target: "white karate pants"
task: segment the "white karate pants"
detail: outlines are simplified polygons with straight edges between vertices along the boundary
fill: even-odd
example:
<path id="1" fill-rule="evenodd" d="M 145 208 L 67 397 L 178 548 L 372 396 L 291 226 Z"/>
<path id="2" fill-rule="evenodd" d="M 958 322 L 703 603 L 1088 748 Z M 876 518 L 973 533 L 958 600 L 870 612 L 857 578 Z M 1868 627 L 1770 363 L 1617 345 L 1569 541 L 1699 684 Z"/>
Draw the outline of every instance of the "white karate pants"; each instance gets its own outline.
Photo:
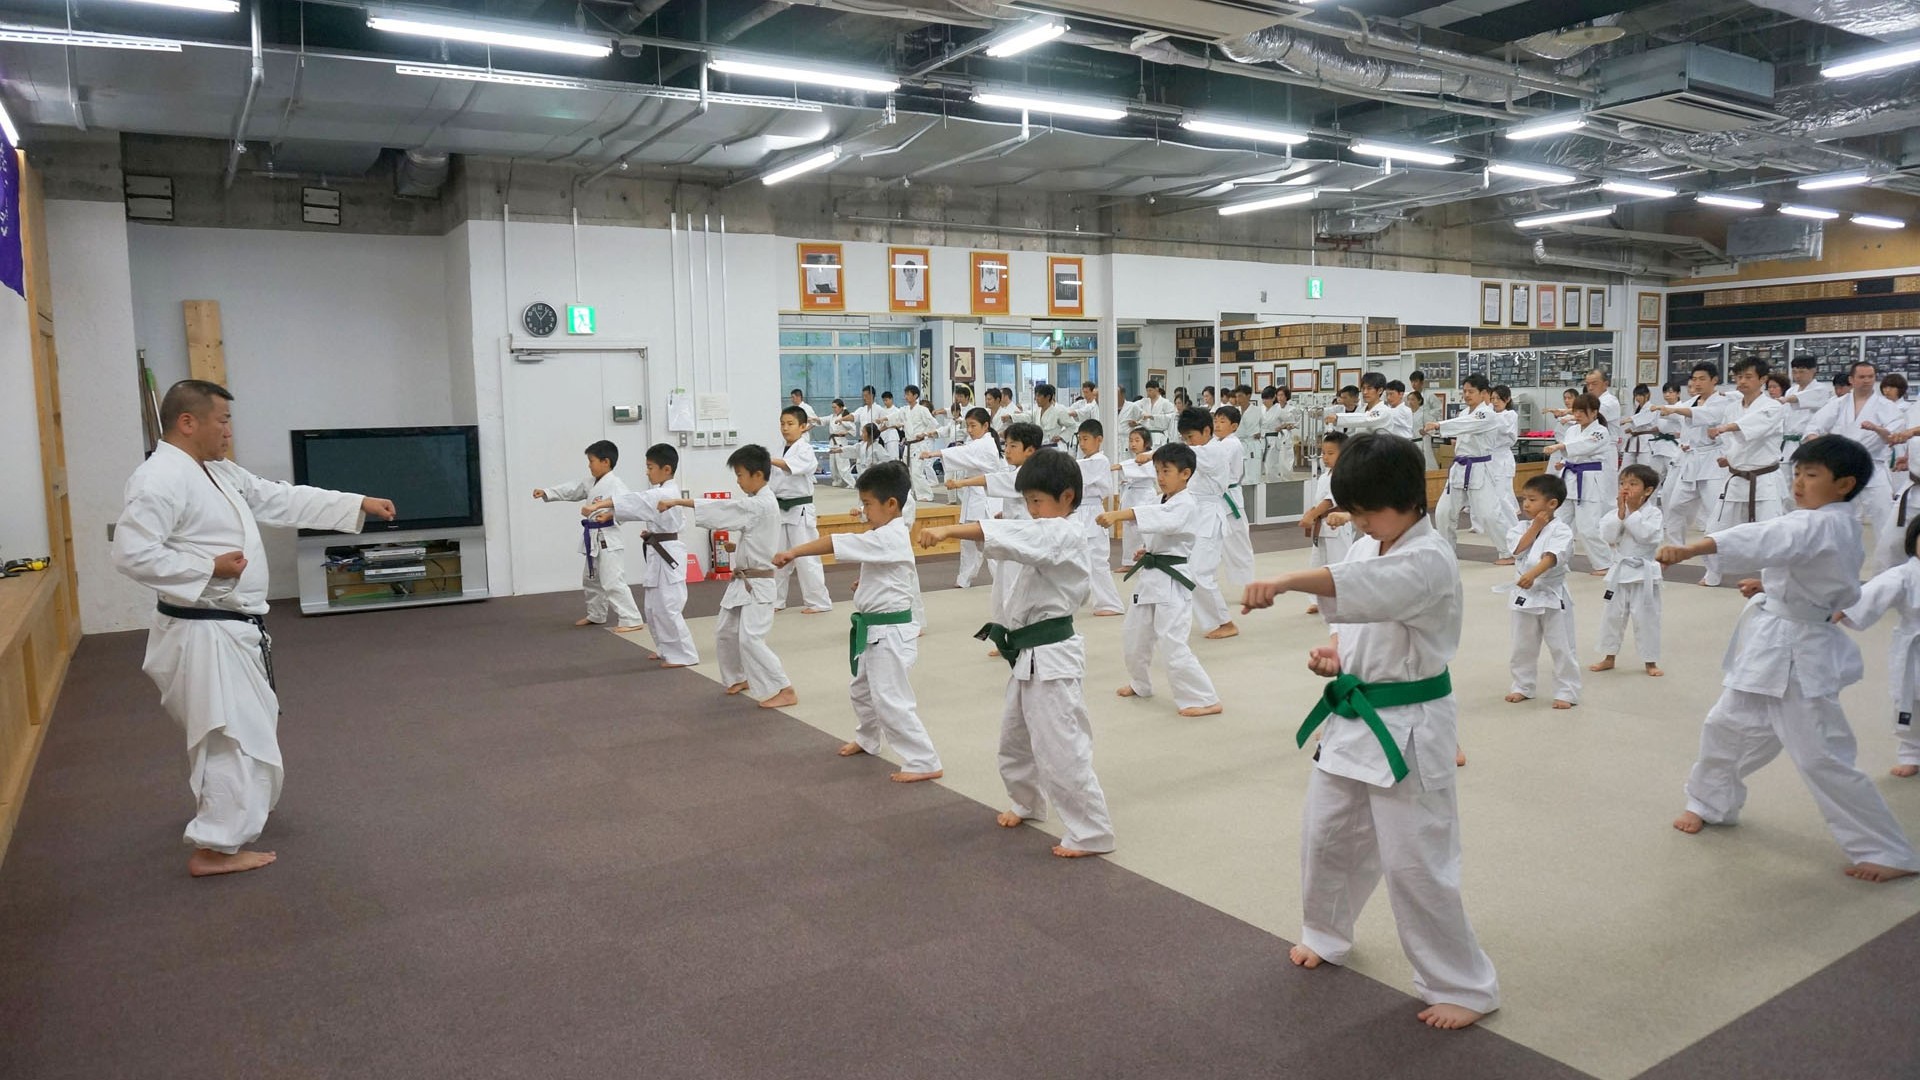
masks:
<path id="1" fill-rule="evenodd" d="M 796 575 L 799 580 L 802 601 L 805 609 L 823 611 L 832 609 L 832 601 L 825 582 L 823 562 L 817 557 L 807 557 L 794 560 L 786 565 L 775 569 L 774 586 L 774 611 L 785 609 L 790 592 L 789 581 Z M 789 549 L 818 538 L 816 516 L 812 507 L 803 507 L 803 519 L 798 523 L 785 522 L 782 526 L 783 546 Z"/>
<path id="2" fill-rule="evenodd" d="M 605 624 L 611 608 L 619 627 L 637 627 L 642 625 L 642 616 L 625 578 L 623 549 L 596 552 L 593 572 L 583 571 L 582 583 L 586 602 L 586 617 L 594 624 Z"/>
<path id="3" fill-rule="evenodd" d="M 190 753 L 190 787 L 197 802 L 197 814 L 185 830 L 183 838 L 188 846 L 232 854 L 258 838 L 280 794 L 283 772 L 279 766 L 250 757 L 224 730 L 213 730 Z"/>
<path id="4" fill-rule="evenodd" d="M 683 578 L 670 585 L 650 586 L 643 590 L 643 609 L 647 625 L 656 651 L 666 663 L 694 665 L 699 663 L 697 648 L 683 615 L 686 593 L 686 582 Z"/>
<path id="5" fill-rule="evenodd" d="M 1689 526 L 1694 526 L 1704 533 L 1712 531 L 1718 516 L 1718 498 L 1725 481 L 1719 477 L 1705 480 L 1676 480 L 1663 507 L 1665 540 L 1668 545 L 1684 545 Z M 1718 555 L 1708 555 L 1702 560 L 1704 568 L 1703 583 L 1716 586 L 1721 583 Z"/>
<path id="6" fill-rule="evenodd" d="M 1627 623 L 1630 618 L 1637 653 L 1642 663 L 1657 663 L 1659 659 L 1661 624 L 1661 585 L 1656 582 L 1632 582 L 1608 585 L 1607 590 L 1611 595 L 1606 607 L 1600 645 L 1603 656 L 1617 656 L 1623 647 Z"/>
<path id="7" fill-rule="evenodd" d="M 1717 531 L 1749 522 L 1748 501 L 1749 481 L 1740 477 L 1730 477 L 1720 495 L 1713 522 L 1708 531 Z M 1781 516 L 1777 487 L 1768 482 L 1771 475 L 1760 479 L 1753 507 L 1752 521 L 1769 521 Z"/>
<path id="8" fill-rule="evenodd" d="M 1217 692 L 1187 640 L 1192 628 L 1192 599 L 1183 591 L 1177 599 L 1145 604 L 1135 601 L 1127 610 L 1123 630 L 1124 659 L 1133 693 L 1140 698 L 1152 698 L 1151 663 L 1157 646 L 1165 661 L 1174 702 L 1177 709 L 1208 707 L 1221 702 Z"/>
<path id="9" fill-rule="evenodd" d="M 1904 535 L 1894 524 L 1897 513 L 1887 469 L 1876 465 L 1873 477 L 1853 501 L 1857 505 L 1863 527 L 1872 529 L 1874 538 L 1867 550 L 1867 565 L 1862 572 L 1863 577 L 1874 576 L 1904 560 L 1903 544 Z"/>
<path id="10" fill-rule="evenodd" d="M 1019 564 L 992 560 L 986 563 L 990 577 L 990 621 L 1005 624 L 1004 614 L 1007 607 L 1007 601 L 1019 573 Z"/>
<path id="11" fill-rule="evenodd" d="M 1553 699 L 1577 704 L 1580 700 L 1581 672 L 1575 641 L 1575 625 L 1573 611 L 1569 609 L 1542 611 L 1512 611 L 1511 692 L 1536 697 L 1540 649 L 1544 643 L 1552 662 L 1555 685 Z"/>
<path id="12" fill-rule="evenodd" d="M 955 588 L 966 589 L 972 586 L 982 570 L 984 559 L 984 544 L 962 539 L 960 543 L 960 556 Z M 992 570 L 988 569 L 987 573 L 991 576 Z"/>
<path id="13" fill-rule="evenodd" d="M 749 693 L 757 702 L 771 697 L 791 685 L 781 663 L 765 640 L 773 627 L 774 609 L 770 604 L 749 603 L 744 605 L 720 608 L 716 626 L 716 648 L 723 684 L 730 687 L 746 681 Z"/>
<path id="14" fill-rule="evenodd" d="M 1479 525 L 1493 543 L 1500 558 L 1510 557 L 1512 552 L 1504 550 L 1506 532 L 1518 512 L 1509 513 L 1500 493 L 1499 483 L 1486 464 L 1475 466 L 1476 480 L 1480 480 L 1479 486 L 1463 490 L 1460 486 L 1461 467 L 1453 469 L 1434 516 L 1434 525 L 1450 544 L 1457 544 L 1460 510 L 1465 509 L 1470 512 L 1470 519 Z"/>
<path id="15" fill-rule="evenodd" d="M 1123 603 L 1115 582 L 1111 562 L 1111 540 L 1106 530 L 1101 530 L 1100 535 L 1087 537 L 1088 562 L 1091 581 L 1089 600 L 1092 610 L 1097 613 L 1119 612 L 1123 610 Z"/>
<path id="16" fill-rule="evenodd" d="M 1223 595 L 1238 595 L 1254 578 L 1254 555 L 1250 534 L 1250 505 L 1243 488 L 1234 492 L 1235 500 L 1241 507 L 1242 517 L 1234 518 L 1230 512 L 1224 517 L 1221 560 L 1219 575 Z"/>
<path id="17" fill-rule="evenodd" d="M 1001 776 L 1012 803 L 1011 810 L 1026 820 L 1045 820 L 1049 800 L 1059 814 L 1065 833 L 1061 846 L 1074 850 L 1101 853 L 1113 851 L 1116 844 L 1105 798 L 1093 769 L 1091 729 L 1079 679 L 1008 679 L 998 757 Z"/>
<path id="18" fill-rule="evenodd" d="M 1569 497 L 1556 516 L 1570 525 L 1592 569 L 1602 571 L 1610 569 L 1614 556 L 1612 548 L 1601 535 L 1601 525 L 1607 515 L 1617 513 L 1617 503 L 1614 491 L 1602 478 L 1589 475 L 1587 482 L 1587 499 L 1575 502 L 1570 489 Z"/>
<path id="19" fill-rule="evenodd" d="M 856 723 L 854 740 L 868 753 L 878 757 L 889 744 L 900 757 L 905 773 L 928 773 L 942 770 L 940 759 L 918 715 L 916 698 L 909 673 L 917 657 L 917 628 L 910 624 L 903 626 L 878 626 L 869 628 L 868 645 L 859 658 L 859 669 L 850 682 L 849 692 Z"/>
<path id="20" fill-rule="evenodd" d="M 1849 860 L 1920 871 L 1913 848 L 1874 784 L 1855 764 L 1856 742 L 1837 697 L 1804 698 L 1790 677 L 1786 695 L 1779 698 L 1725 688 L 1703 724 L 1700 754 L 1685 786 L 1687 809 L 1711 824 L 1735 825 L 1747 796 L 1744 778 L 1774 759 L 1783 748 L 1799 770 L 1829 828 Z"/>
<path id="21" fill-rule="evenodd" d="M 850 488 L 854 486 L 853 466 L 853 454 L 849 452 L 831 454 L 831 471 L 832 483 L 838 486 Z"/>
<path id="22" fill-rule="evenodd" d="M 1355 922 L 1383 875 L 1402 948 L 1413 966 L 1416 992 L 1428 1004 L 1453 1004 L 1483 1013 L 1500 1007 L 1497 977 L 1468 920 L 1460 888 L 1460 830 L 1454 787 L 1422 792 L 1416 765 L 1404 782 L 1385 789 L 1315 768 L 1306 793 L 1301 853 L 1303 906 L 1302 944 L 1330 963 L 1343 964 L 1352 948 Z"/>
<path id="23" fill-rule="evenodd" d="M 1897 763 L 1903 765 L 1920 765 L 1920 726 L 1914 723 L 1913 703 L 1908 706 L 1909 711 L 1903 714 L 1896 714 L 1894 726 L 1897 744 Z"/>
<path id="24" fill-rule="evenodd" d="M 1222 558 L 1223 536 L 1217 532 L 1211 536 L 1202 534 L 1196 538 L 1186 570 L 1197 586 L 1193 592 L 1194 617 L 1202 632 L 1210 632 L 1231 621 L 1231 616 L 1218 582 L 1218 573 Z"/>
<path id="25" fill-rule="evenodd" d="M 932 502 L 935 487 L 932 461 L 918 457 L 918 452 L 925 444 L 916 444 L 909 464 L 913 496 L 920 503 L 927 504 Z M 940 489 L 945 494 L 945 489 Z"/>

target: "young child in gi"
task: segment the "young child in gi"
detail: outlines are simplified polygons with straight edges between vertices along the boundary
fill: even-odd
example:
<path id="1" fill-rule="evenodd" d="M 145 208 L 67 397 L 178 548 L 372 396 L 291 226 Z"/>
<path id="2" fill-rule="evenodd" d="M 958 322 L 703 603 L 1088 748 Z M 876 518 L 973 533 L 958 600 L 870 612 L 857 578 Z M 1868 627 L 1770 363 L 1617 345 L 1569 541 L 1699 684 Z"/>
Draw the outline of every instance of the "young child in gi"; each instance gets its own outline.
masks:
<path id="1" fill-rule="evenodd" d="M 784 546 L 791 549 L 818 537 L 817 518 L 814 502 L 816 458 L 810 442 L 808 417 L 803 409 L 790 406 L 781 411 L 780 426 L 786 445 L 781 457 L 772 459 L 771 487 L 782 516 Z M 832 601 L 825 582 L 824 569 L 818 558 L 783 565 L 777 569 L 773 580 L 774 610 L 778 612 L 787 606 L 790 580 L 797 570 L 805 614 L 825 613 L 832 609 Z"/>
<path id="2" fill-rule="evenodd" d="M 1124 627 L 1124 655 L 1130 682 L 1116 691 L 1119 697 L 1152 697 L 1151 665 L 1156 643 L 1164 655 L 1175 704 L 1181 716 L 1193 717 L 1219 714 L 1224 710 L 1216 690 L 1187 642 L 1192 626 L 1192 579 L 1184 572 L 1199 525 L 1200 509 L 1186 489 L 1197 464 L 1191 447 L 1171 442 L 1154 451 L 1153 464 L 1162 498 L 1156 502 L 1100 514 L 1097 520 L 1103 529 L 1117 522 L 1136 522 L 1144 546 L 1126 577 L 1131 582 L 1138 573 Z"/>
<path id="3" fill-rule="evenodd" d="M 1601 537 L 1601 523 L 1614 509 L 1617 501 L 1606 459 L 1617 454 L 1614 434 L 1601 417 L 1601 403 L 1596 396 L 1583 393 L 1575 396 L 1560 442 L 1547 448 L 1562 458 L 1562 478 L 1574 495 L 1570 505 L 1563 505 L 1557 516 L 1572 527 L 1586 553 L 1593 576 L 1605 576 L 1612 563 L 1612 550 Z"/>
<path id="4" fill-rule="evenodd" d="M 996 519 L 1023 519 L 1027 516 L 1025 505 L 1015 484 L 1016 470 L 1041 448 L 1043 435 L 1038 425 L 1023 420 L 1008 425 L 1006 436 L 1005 467 L 985 474 L 948 481 L 948 487 L 962 489 L 973 487 L 982 488 L 991 502 L 1002 508 L 990 516 Z M 1008 599 L 1016 578 L 1015 567 L 1001 565 L 989 558 L 988 564 L 992 579 L 990 611 L 994 622 L 1004 622 Z M 989 651 L 988 657 L 1000 656 L 997 648 Z"/>
<path id="5" fill-rule="evenodd" d="M 1333 496 L 1362 535 L 1342 562 L 1257 582 L 1247 588 L 1243 610 L 1269 607 L 1282 591 L 1317 594 L 1335 632 L 1329 644 L 1311 650 L 1308 669 L 1334 680 L 1296 737 L 1301 746 L 1326 721 L 1307 793 L 1302 834 L 1303 930 L 1291 961 L 1308 969 L 1347 959 L 1359 913 L 1383 876 L 1419 997 L 1428 1004 L 1418 1017 L 1433 1028 L 1466 1028 L 1501 1005 L 1496 974 L 1469 924 L 1460 890 L 1460 829 L 1455 790 L 1456 706 L 1446 668 L 1461 640 L 1462 594 L 1454 547 L 1427 518 L 1424 460 L 1412 442 L 1395 435 L 1376 435 L 1349 443 L 1333 471 Z M 1384 736 L 1362 720 L 1376 714 Z"/>
<path id="6" fill-rule="evenodd" d="M 1649 465 L 1634 463 L 1621 468 L 1615 511 L 1601 522 L 1602 537 L 1615 551 L 1615 560 L 1607 578 L 1604 598 L 1607 602 L 1601 639 L 1604 658 L 1588 668 L 1595 672 L 1611 670 L 1623 645 L 1626 625 L 1631 618 L 1636 647 L 1648 676 L 1664 675 L 1659 667 L 1662 575 L 1656 556 L 1663 534 L 1662 512 L 1652 498 L 1660 479 Z"/>
<path id="7" fill-rule="evenodd" d="M 1159 502 L 1160 496 L 1155 466 L 1150 462 L 1142 465 L 1137 459 L 1141 454 L 1151 455 L 1152 445 L 1151 435 L 1145 428 L 1135 427 L 1128 434 L 1127 456 L 1112 467 L 1120 474 L 1121 509 L 1128 509 Z M 1122 526 L 1121 551 L 1130 562 L 1141 548 L 1137 523 L 1128 519 Z"/>
<path id="8" fill-rule="evenodd" d="M 1227 482 L 1224 494 L 1227 512 L 1223 520 L 1222 547 L 1220 570 L 1223 597 L 1254 579 L 1254 570 L 1250 526 L 1251 506 L 1243 488 L 1246 452 L 1238 433 L 1242 414 L 1236 406 L 1226 405 L 1215 409 L 1212 419 L 1215 441 L 1233 449 L 1235 457 L 1227 466 Z"/>
<path id="9" fill-rule="evenodd" d="M 1222 557 L 1228 507 L 1228 486 L 1231 481 L 1231 470 L 1241 462 L 1238 448 L 1213 439 L 1212 417 L 1203 409 L 1189 408 L 1181 412 L 1176 423 L 1182 441 L 1194 449 L 1197 467 L 1189 487 L 1202 511 L 1202 528 L 1196 537 L 1191 565 L 1194 583 L 1195 616 L 1207 639 L 1224 639 L 1238 635 L 1217 582 Z"/>
<path id="10" fill-rule="evenodd" d="M 993 417 L 987 408 L 975 407 L 964 412 L 963 422 L 967 440 L 959 445 L 922 451 L 922 459 L 942 458 L 947 488 L 960 491 L 960 523 L 965 524 L 992 516 L 996 508 L 983 490 L 966 490 L 953 482 L 959 479 L 988 474 L 1004 467 L 999 444 L 992 428 Z M 982 552 L 980 544 L 962 540 L 956 588 L 967 589 L 975 583 L 983 564 Z M 987 393 L 989 400 L 997 400 L 997 392 L 990 389 Z"/>
<path id="11" fill-rule="evenodd" d="M 587 507 L 597 519 L 641 523 L 643 547 L 643 611 L 657 651 L 650 658 L 660 660 L 663 669 L 698 665 L 698 653 L 683 615 L 686 592 L 686 548 L 679 538 L 681 523 L 679 510 L 662 511 L 657 507 L 661 501 L 682 498 L 677 479 L 678 452 L 673 446 L 661 442 L 646 450 L 646 471 L 651 488 L 639 493 L 626 493 L 596 500 Z"/>
<path id="12" fill-rule="evenodd" d="M 750 691 L 763 709 L 797 705 L 798 696 L 766 639 L 774 624 L 773 557 L 782 533 L 782 514 L 770 487 L 771 457 L 765 448 L 751 443 L 736 450 L 727 460 L 745 499 L 662 499 L 656 506 L 662 512 L 678 507 L 693 507 L 695 526 L 727 530 L 737 539 L 732 579 L 723 597 L 716 624 L 716 647 L 721 673 L 729 695 Z"/>
<path id="13" fill-rule="evenodd" d="M 888 743 L 902 759 L 902 769 L 890 777 L 898 783 L 937 779 L 944 774 L 939 757 L 919 717 L 909 673 L 917 657 L 918 628 L 914 624 L 915 556 L 903 509 L 911 497 L 912 479 L 907 465 L 897 461 L 880 464 L 858 478 L 857 489 L 867 530 L 816 538 L 772 556 L 776 566 L 831 553 L 836 559 L 860 564 L 849 643 L 852 678 L 849 691 L 856 722 L 854 740 L 839 748 L 840 756 L 879 755 Z"/>
<path id="14" fill-rule="evenodd" d="M 1110 532 L 1096 523 L 1096 518 L 1104 509 L 1104 499 L 1114 490 L 1113 465 L 1102 453 L 1103 427 L 1098 419 L 1087 419 L 1077 426 L 1078 461 L 1082 471 L 1084 504 L 1076 509 L 1075 518 L 1081 522 L 1087 538 L 1091 590 L 1089 599 L 1096 617 L 1118 616 L 1123 613 L 1121 597 L 1113 579 Z"/>
<path id="15" fill-rule="evenodd" d="M 1901 619 L 1893 634 L 1889 652 L 1890 689 L 1893 700 L 1898 764 L 1890 771 L 1894 777 L 1909 778 L 1920 774 L 1920 733 L 1912 722 L 1920 707 L 1920 673 L 1920 605 L 1920 558 L 1916 558 L 1916 541 L 1920 539 L 1920 516 L 1908 522 L 1903 536 L 1906 561 L 1879 574 L 1863 586 L 1860 600 L 1843 611 L 1844 625 L 1864 631 L 1890 611 L 1898 611 Z"/>
<path id="16" fill-rule="evenodd" d="M 1343 431 L 1328 429 L 1321 437 L 1321 469 L 1313 483 L 1310 504 L 1301 519 L 1300 526 L 1311 542 L 1310 568 L 1331 565 L 1344 559 L 1353 541 L 1353 530 L 1346 515 L 1338 511 L 1333 499 L 1331 488 L 1332 471 L 1349 436 Z M 1309 603 L 1306 614 L 1320 614 L 1318 603 Z"/>
<path id="17" fill-rule="evenodd" d="M 607 621 L 609 607 L 616 617 L 615 632 L 628 633 L 644 629 L 641 613 L 626 582 L 623 554 L 625 545 L 617 526 L 610 521 L 603 523 L 583 520 L 582 540 L 579 550 L 586 560 L 582 581 L 587 615 L 576 621 L 575 626 L 601 625 Z M 533 490 L 533 497 L 543 501 L 592 501 L 627 493 L 630 489 L 613 472 L 619 457 L 618 447 L 609 440 L 598 440 L 585 450 L 590 479 L 570 481 Z"/>
<path id="18" fill-rule="evenodd" d="M 1704 721 L 1699 755 L 1686 784 L 1686 809 L 1672 824 L 1683 833 L 1698 833 L 1705 825 L 1736 825 L 1746 797 L 1745 778 L 1785 750 L 1809 788 L 1829 828 L 1851 862 L 1844 873 L 1864 881 L 1883 882 L 1920 872 L 1914 849 L 1872 781 L 1855 764 L 1856 742 L 1839 701 L 1839 691 L 1864 676 L 1858 648 L 1832 620 L 1861 601 L 1858 574 L 1865 556 L 1859 519 L 1851 500 L 1865 488 L 1876 466 L 1869 452 L 1851 438 L 1824 436 L 1805 440 L 1793 456 L 1796 511 L 1775 519 L 1727 528 L 1688 544 L 1663 547 L 1657 555 L 1664 566 L 1716 551 L 1728 571 L 1758 567 L 1760 579 L 1742 581 L 1740 590 L 1750 598 L 1723 662 L 1723 691 Z"/>
<path id="19" fill-rule="evenodd" d="M 1577 656 L 1572 598 L 1566 587 L 1567 565 L 1573 541 L 1572 529 L 1557 516 L 1566 496 L 1566 486 L 1559 477 L 1544 473 L 1527 480 L 1521 496 L 1521 520 L 1508 529 L 1507 540 L 1516 558 L 1517 581 L 1502 591 L 1511 593 L 1512 650 L 1510 660 L 1513 682 L 1505 701 L 1516 704 L 1534 697 L 1541 645 L 1544 641 L 1554 668 L 1555 686 L 1553 709 L 1565 710 L 1577 704 L 1582 685 Z"/>
<path id="20" fill-rule="evenodd" d="M 1088 590 L 1085 533 L 1071 515 L 1081 495 L 1081 468 L 1062 451 L 1040 450 L 1021 466 L 1014 481 L 1032 520 L 992 520 L 922 530 L 919 545 L 928 549 L 951 537 L 983 542 L 988 558 L 1016 565 L 1017 586 L 1010 595 L 1005 621 L 987 624 L 977 636 L 993 639 L 1011 668 L 1005 699 L 999 753 L 1001 773 L 1012 807 L 998 816 L 999 825 L 1012 829 L 1027 820 L 1043 820 L 1049 800 L 1060 814 L 1065 836 L 1052 853 L 1069 858 L 1110 852 L 1116 846 L 1105 798 L 1093 769 L 1091 728 L 1083 697 L 1085 647 L 1071 616 L 1085 600 Z"/>

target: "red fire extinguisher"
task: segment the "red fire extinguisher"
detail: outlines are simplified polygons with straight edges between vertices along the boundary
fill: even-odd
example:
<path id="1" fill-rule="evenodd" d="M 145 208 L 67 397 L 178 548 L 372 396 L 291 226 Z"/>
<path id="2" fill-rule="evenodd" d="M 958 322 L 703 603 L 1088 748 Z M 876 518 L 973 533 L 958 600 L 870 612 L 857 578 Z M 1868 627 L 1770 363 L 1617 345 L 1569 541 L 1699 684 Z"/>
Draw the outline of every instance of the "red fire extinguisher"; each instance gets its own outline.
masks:
<path id="1" fill-rule="evenodd" d="M 728 530 L 711 530 L 710 535 L 710 565 L 712 569 L 709 576 L 714 579 L 730 580 L 732 576 L 731 557 L 733 547 Z M 703 497 L 710 499 L 730 499 L 730 492 L 706 492 Z"/>

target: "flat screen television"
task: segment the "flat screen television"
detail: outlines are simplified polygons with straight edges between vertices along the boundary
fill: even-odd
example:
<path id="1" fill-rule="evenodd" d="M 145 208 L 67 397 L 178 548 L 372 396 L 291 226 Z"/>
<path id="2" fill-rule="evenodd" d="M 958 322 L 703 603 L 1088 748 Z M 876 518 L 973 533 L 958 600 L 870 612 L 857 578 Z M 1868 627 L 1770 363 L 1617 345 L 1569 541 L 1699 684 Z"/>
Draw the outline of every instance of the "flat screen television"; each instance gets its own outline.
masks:
<path id="1" fill-rule="evenodd" d="M 441 426 L 291 431 L 292 460 L 295 483 L 391 499 L 398 516 L 391 522 L 368 518 L 364 526 L 366 533 L 479 526 L 483 523 L 477 426 Z M 327 535 L 327 530 L 301 530 L 301 535 Z"/>

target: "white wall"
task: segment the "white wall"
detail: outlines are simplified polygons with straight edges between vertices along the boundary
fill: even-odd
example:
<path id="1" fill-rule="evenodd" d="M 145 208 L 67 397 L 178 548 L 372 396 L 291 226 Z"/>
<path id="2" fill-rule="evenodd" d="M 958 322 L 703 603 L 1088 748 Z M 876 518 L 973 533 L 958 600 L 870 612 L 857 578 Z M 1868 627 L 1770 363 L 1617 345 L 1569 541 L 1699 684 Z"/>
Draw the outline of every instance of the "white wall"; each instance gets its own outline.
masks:
<path id="1" fill-rule="evenodd" d="M 1284 264 L 1238 262 L 1119 254 L 1110 257 L 1114 282 L 1116 314 L 1123 319 L 1209 319 L 1223 311 L 1260 313 L 1392 316 L 1413 324 L 1466 325 L 1477 311 L 1477 279 L 1467 276 Z M 1326 285 L 1323 300 L 1305 300 L 1307 278 L 1321 277 Z"/>
<path id="2" fill-rule="evenodd" d="M 7 508 L 0 515 L 0 560 L 50 554 L 39 440 L 39 427 L 31 349 L 30 314 L 22 295 L 0 287 L 0 387 L 0 453 L 0 506 Z M 68 428 L 73 428 L 77 418 L 67 417 Z"/>
<path id="3" fill-rule="evenodd" d="M 161 390 L 188 373 L 181 302 L 194 298 L 220 301 L 229 390 L 235 394 L 235 461 L 266 478 L 292 480 L 289 434 L 293 429 L 447 424 L 454 422 L 447 324 L 448 285 L 444 238 L 354 235 L 176 227 L 127 224 L 136 342 L 146 349 Z M 293 532 L 269 529 L 266 538 L 274 597 L 297 596 Z"/>

